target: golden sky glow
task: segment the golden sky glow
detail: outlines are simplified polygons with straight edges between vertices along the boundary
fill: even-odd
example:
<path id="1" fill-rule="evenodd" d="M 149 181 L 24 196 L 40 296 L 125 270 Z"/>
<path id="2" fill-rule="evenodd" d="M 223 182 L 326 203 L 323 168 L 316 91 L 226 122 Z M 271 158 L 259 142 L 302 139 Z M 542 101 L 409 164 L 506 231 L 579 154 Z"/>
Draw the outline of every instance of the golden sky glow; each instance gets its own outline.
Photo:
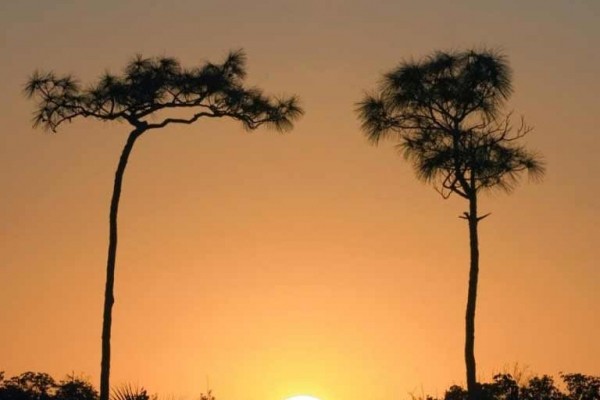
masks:
<path id="1" fill-rule="evenodd" d="M 53 135 L 30 127 L 34 104 L 22 96 L 23 83 L 34 69 L 73 73 L 87 83 L 107 69 L 116 73 L 134 54 L 175 56 L 186 66 L 223 58 L 228 50 L 243 47 L 248 55 L 248 82 L 274 94 L 298 94 L 307 113 L 291 133 L 282 135 L 263 129 L 249 133 L 231 121 L 211 121 L 150 132 L 137 143 L 126 173 L 120 212 L 113 329 L 112 383 L 136 382 L 156 393 L 194 399 L 209 384 L 218 400 L 281 400 L 302 392 L 324 400 L 342 400 L 407 398 L 409 392 L 439 394 L 451 383 L 464 383 L 463 324 L 468 265 L 467 225 L 458 217 L 467 206 L 462 199 L 443 200 L 432 188 L 419 182 L 391 142 L 372 148 L 360 132 L 354 104 L 403 58 L 419 58 L 435 50 L 485 46 L 502 48 L 513 68 L 515 93 L 508 105 L 535 127 L 526 143 L 544 155 L 548 170 L 543 184 L 524 184 L 509 196 L 499 193 L 481 198 L 480 211 L 493 214 L 480 225 L 481 270 L 476 325 L 476 352 L 481 379 L 518 362 L 538 373 L 579 372 L 600 375 L 600 249 L 600 160 L 600 79 L 600 3 L 592 0 L 330 1 L 42 1 L 24 0 L 0 4 L 1 61 L 0 73 L 0 368 L 9 375 L 37 369 L 60 377 L 75 370 L 99 382 L 101 317 L 108 231 L 108 208 L 115 167 L 128 131 L 126 124 L 77 121 Z"/>

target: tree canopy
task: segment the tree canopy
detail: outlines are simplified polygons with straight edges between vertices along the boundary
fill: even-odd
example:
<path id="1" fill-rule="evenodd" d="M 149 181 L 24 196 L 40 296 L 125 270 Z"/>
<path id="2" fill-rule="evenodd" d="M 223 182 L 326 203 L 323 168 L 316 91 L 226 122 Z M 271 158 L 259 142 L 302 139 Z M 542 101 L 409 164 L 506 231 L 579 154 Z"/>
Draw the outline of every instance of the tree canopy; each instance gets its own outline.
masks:
<path id="1" fill-rule="evenodd" d="M 402 152 L 413 163 L 418 177 L 427 182 L 433 182 L 437 190 L 445 197 L 455 193 L 466 198 L 480 190 L 496 188 L 511 190 L 517 182 L 520 172 L 527 171 L 532 178 L 537 179 L 543 175 L 544 169 L 543 164 L 537 155 L 525 149 L 517 141 L 531 131 L 522 118 L 520 125 L 515 128 L 511 122 L 511 113 L 504 113 L 504 103 L 512 94 L 511 71 L 504 56 L 492 50 L 471 50 L 460 52 L 437 52 L 420 61 L 404 61 L 396 68 L 384 75 L 375 94 L 367 94 L 357 107 L 363 130 L 371 142 L 378 143 L 381 139 L 390 137 L 399 139 Z"/>
<path id="2" fill-rule="evenodd" d="M 175 123 L 192 123 L 201 118 L 231 117 L 242 122 L 246 128 L 253 129 L 262 124 L 267 124 L 279 130 L 289 130 L 292 126 L 292 121 L 303 113 L 296 97 L 280 98 L 266 97 L 260 89 L 243 87 L 246 74 L 246 57 L 242 49 L 230 53 L 221 64 L 208 63 L 196 68 L 183 68 L 177 59 L 167 57 L 145 58 L 139 55 L 127 64 L 121 76 L 106 73 L 93 85 L 84 87 L 71 75 L 58 76 L 52 72 L 35 72 L 26 84 L 25 92 L 28 97 L 37 97 L 39 101 L 34 116 L 34 124 L 55 131 L 59 125 L 79 117 L 90 117 L 102 120 L 121 120 L 144 130 L 159 128 Z M 168 116 L 152 122 L 147 118 L 161 111 L 171 111 L 175 109 L 189 110 L 189 115 Z"/>

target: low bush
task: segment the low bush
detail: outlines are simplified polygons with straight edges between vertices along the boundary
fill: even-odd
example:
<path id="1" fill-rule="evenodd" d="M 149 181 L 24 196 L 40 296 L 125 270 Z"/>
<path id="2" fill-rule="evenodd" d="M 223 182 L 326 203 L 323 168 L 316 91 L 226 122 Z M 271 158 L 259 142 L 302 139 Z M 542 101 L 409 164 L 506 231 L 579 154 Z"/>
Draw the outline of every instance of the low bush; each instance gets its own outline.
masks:
<path id="1" fill-rule="evenodd" d="M 556 385 L 552 377 L 546 375 L 529 378 L 524 384 L 519 384 L 511 374 L 501 374 L 495 375 L 492 382 L 480 384 L 478 400 L 600 400 L 600 377 L 591 376 L 577 373 L 560 375 L 563 382 L 562 389 Z M 454 385 L 447 390 L 443 398 L 426 397 L 425 400 L 468 400 L 467 392 L 464 388 Z"/>

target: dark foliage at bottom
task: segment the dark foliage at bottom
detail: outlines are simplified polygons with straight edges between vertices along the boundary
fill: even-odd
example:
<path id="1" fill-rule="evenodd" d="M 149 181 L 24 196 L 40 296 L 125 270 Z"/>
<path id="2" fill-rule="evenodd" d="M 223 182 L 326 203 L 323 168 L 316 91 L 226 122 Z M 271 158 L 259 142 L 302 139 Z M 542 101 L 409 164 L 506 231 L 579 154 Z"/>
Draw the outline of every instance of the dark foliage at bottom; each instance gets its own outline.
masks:
<path id="1" fill-rule="evenodd" d="M 68 376 L 63 380 L 56 382 L 49 374 L 36 372 L 26 372 L 8 379 L 4 379 L 4 372 L 0 371 L 0 400 L 99 400 L 99 394 L 87 380 L 73 375 Z M 146 388 L 129 385 L 123 385 L 112 389 L 111 400 L 158 400 L 158 396 L 148 394 Z M 205 394 L 201 394 L 198 400 L 215 400 L 215 398 L 210 390 Z"/>
<path id="2" fill-rule="evenodd" d="M 0 400 L 96 400 L 99 395 L 89 382 L 75 376 L 69 376 L 64 380 L 57 382 L 49 375 L 45 373 L 33 372 L 26 372 L 6 380 L 4 380 L 4 374 L 0 371 Z"/>
<path id="3" fill-rule="evenodd" d="M 480 384 L 480 391 L 478 395 L 478 400 L 600 400 L 600 377 L 576 373 L 560 375 L 563 383 L 558 388 L 552 377 L 545 375 L 528 379 L 526 383 L 520 384 L 511 374 L 499 374 L 494 377 L 492 382 Z M 98 393 L 89 382 L 84 379 L 72 375 L 63 380 L 56 382 L 48 373 L 26 372 L 8 379 L 4 379 L 4 373 L 0 370 L 0 400 L 98 400 Z M 125 385 L 114 390 L 112 394 L 112 400 L 157 400 L 157 396 L 149 396 L 144 388 Z M 467 391 L 459 386 L 451 386 L 442 398 L 427 396 L 424 400 L 468 400 Z M 210 391 L 200 396 L 200 400 L 216 400 Z"/>
<path id="4" fill-rule="evenodd" d="M 499 374 L 494 377 L 492 382 L 480 384 L 477 400 L 600 400 L 600 377 L 585 375 L 577 373 L 560 375 L 565 385 L 560 385 L 562 389 L 557 386 L 552 377 L 546 375 L 530 378 L 525 384 L 520 384 L 509 374 Z M 444 397 L 440 399 L 428 396 L 425 400 L 468 400 L 467 390 L 459 386 L 452 386 L 446 392 Z"/>

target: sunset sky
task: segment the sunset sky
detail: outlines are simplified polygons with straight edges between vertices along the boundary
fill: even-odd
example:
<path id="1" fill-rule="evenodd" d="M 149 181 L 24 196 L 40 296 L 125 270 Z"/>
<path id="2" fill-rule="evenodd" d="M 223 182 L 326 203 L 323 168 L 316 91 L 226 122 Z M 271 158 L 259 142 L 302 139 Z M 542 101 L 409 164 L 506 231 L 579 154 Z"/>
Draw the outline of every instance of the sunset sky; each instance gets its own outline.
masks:
<path id="1" fill-rule="evenodd" d="M 480 224 L 481 270 L 476 322 L 476 354 L 480 380 L 519 364 L 532 373 L 557 375 L 560 371 L 600 375 L 600 78 L 600 3 L 596 0 L 384 0 L 299 0 L 43 1 L 23 0 L 0 2 L 0 265 L 0 369 L 10 376 L 29 370 L 48 372 L 59 379 L 74 371 L 98 384 L 109 205 L 115 168 L 129 129 L 126 124 L 80 120 L 61 126 L 56 135 L 31 127 L 34 103 L 23 96 L 23 84 L 35 69 L 75 74 L 83 83 L 92 82 L 106 70 L 116 73 L 136 54 L 177 57 L 185 67 L 221 61 L 229 50 L 243 48 L 248 56 L 248 83 L 275 95 L 298 95 L 307 114 L 284 135 L 264 128 L 249 133 L 234 121 L 216 120 L 149 132 L 136 144 L 126 173 L 120 211 L 113 328 L 111 384 L 136 383 L 164 397 L 193 400 L 209 386 L 219 400 L 281 400 L 293 394 L 311 394 L 323 400 L 404 399 L 411 393 L 439 395 L 451 384 L 464 384 L 464 315 L 469 257 L 467 223 L 458 217 L 468 206 L 462 198 L 443 200 L 433 188 L 420 182 L 390 141 L 371 147 L 360 130 L 354 109 L 366 91 L 374 89 L 381 75 L 405 60 L 421 58 L 436 50 L 494 47 L 503 51 L 514 71 L 514 94 L 507 105 L 536 129 L 526 139 L 527 146 L 543 155 L 548 169 L 542 184 L 523 184 L 511 195 L 496 193 L 482 197 L 479 210 L 493 214 Z"/>

